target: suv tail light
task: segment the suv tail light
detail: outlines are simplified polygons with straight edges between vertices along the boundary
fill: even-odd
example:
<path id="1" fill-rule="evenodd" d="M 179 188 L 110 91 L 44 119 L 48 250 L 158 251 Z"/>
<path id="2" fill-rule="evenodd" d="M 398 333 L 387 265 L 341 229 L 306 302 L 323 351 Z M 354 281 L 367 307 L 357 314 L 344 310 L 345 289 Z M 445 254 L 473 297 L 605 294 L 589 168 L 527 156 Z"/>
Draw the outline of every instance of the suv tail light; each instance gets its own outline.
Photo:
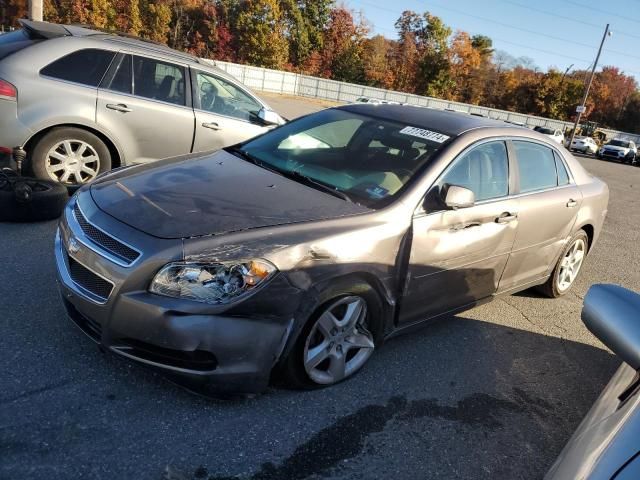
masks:
<path id="1" fill-rule="evenodd" d="M 4 80 L 0 79 L 0 99 L 11 100 L 17 100 L 17 90 L 14 85 Z"/>

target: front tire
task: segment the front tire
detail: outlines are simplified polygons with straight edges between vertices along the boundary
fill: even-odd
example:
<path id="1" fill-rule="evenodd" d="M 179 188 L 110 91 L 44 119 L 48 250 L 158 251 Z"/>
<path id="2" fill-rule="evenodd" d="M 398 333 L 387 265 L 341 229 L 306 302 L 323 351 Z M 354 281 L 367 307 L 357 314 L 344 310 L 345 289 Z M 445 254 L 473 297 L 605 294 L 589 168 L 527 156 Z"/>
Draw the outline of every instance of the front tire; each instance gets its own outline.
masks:
<path id="1" fill-rule="evenodd" d="M 111 155 L 107 146 L 101 139 L 94 134 L 86 130 L 70 127 L 54 128 L 40 139 L 31 153 L 30 158 L 30 164 L 33 175 L 39 179 L 56 181 L 68 186 L 82 185 L 95 179 L 99 174 L 110 170 L 112 165 Z"/>
<path id="2" fill-rule="evenodd" d="M 382 304 L 373 290 L 368 291 L 348 292 L 331 299 L 320 306 L 313 314 L 302 330 L 295 344 L 284 363 L 282 371 L 285 383 L 295 388 L 308 389 L 322 388 L 339 383 L 356 374 L 367 363 L 374 351 L 380 327 Z"/>
<path id="3" fill-rule="evenodd" d="M 570 240 L 565 247 L 551 275 L 545 284 L 538 287 L 539 291 L 550 298 L 557 298 L 564 295 L 570 290 L 578 276 L 587 254 L 589 245 L 587 233 L 583 230 L 579 230 Z"/>

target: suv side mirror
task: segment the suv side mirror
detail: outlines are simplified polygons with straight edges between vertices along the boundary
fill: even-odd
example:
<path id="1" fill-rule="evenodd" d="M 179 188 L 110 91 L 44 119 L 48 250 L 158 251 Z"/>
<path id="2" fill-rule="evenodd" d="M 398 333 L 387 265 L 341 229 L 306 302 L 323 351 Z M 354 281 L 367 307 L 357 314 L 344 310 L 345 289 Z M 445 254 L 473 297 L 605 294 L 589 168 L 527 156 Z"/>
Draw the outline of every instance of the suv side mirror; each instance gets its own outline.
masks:
<path id="1" fill-rule="evenodd" d="M 258 116 L 262 122 L 266 125 L 282 125 L 286 122 L 280 115 L 273 111 L 264 107 L 258 112 Z"/>
<path id="2" fill-rule="evenodd" d="M 581 317 L 586 327 L 609 348 L 627 364 L 636 370 L 640 370 L 640 295 L 617 285 L 605 284 L 591 286 L 584 300 Z"/>
<path id="3" fill-rule="evenodd" d="M 442 192 L 443 200 L 446 206 L 447 207 L 455 210 L 461 208 L 466 208 L 474 206 L 475 202 L 475 195 L 473 191 L 464 187 L 456 185 L 444 184 Z"/>

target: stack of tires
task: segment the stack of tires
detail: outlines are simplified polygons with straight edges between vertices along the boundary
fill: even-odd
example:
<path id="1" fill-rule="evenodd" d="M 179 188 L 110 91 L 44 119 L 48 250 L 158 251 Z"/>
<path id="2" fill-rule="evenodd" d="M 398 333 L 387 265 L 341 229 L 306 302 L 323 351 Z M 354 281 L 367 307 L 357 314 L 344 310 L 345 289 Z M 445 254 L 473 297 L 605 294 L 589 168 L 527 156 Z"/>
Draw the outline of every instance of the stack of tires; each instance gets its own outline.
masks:
<path id="1" fill-rule="evenodd" d="M 60 216 L 68 200 L 68 194 L 67 187 L 57 182 L 19 176 L 15 171 L 6 168 L 0 171 L 0 222 L 29 222 L 51 220 Z"/>

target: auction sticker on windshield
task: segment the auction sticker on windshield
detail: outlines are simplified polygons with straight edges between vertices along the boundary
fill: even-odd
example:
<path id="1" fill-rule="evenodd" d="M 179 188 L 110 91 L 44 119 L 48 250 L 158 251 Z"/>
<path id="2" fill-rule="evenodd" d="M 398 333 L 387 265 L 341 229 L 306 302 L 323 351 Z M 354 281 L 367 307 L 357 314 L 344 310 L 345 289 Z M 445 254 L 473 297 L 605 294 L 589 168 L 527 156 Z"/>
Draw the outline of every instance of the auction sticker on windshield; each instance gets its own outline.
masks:
<path id="1" fill-rule="evenodd" d="M 403 128 L 399 133 L 416 137 L 424 139 L 438 143 L 443 143 L 449 139 L 450 137 L 446 135 L 436 132 L 420 128 L 407 126 L 408 127 Z"/>

